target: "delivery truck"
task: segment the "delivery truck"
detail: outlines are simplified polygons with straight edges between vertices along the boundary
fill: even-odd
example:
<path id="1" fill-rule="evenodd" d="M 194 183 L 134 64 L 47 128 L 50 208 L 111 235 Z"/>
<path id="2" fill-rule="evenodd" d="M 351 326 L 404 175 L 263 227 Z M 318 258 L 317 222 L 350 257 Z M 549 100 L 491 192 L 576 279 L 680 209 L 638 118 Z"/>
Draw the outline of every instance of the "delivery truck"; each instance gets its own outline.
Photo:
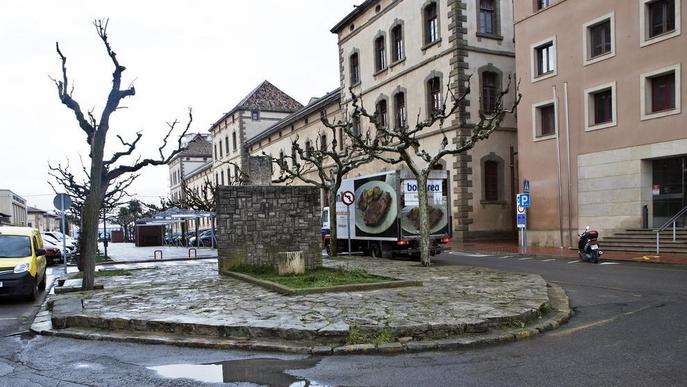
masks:
<path id="1" fill-rule="evenodd" d="M 344 180 L 336 196 L 337 242 L 339 255 L 348 253 L 349 240 L 352 254 L 364 254 L 376 257 L 407 256 L 411 257 L 419 255 L 419 206 L 417 181 L 408 170 L 397 170 L 356 177 Z M 450 206 L 450 194 L 448 174 L 446 170 L 431 171 L 427 184 L 430 218 L 430 254 L 434 255 L 442 252 L 442 245 L 447 243 L 451 237 L 452 221 Z M 329 206 L 322 210 L 322 226 L 323 242 L 329 253 Z"/>

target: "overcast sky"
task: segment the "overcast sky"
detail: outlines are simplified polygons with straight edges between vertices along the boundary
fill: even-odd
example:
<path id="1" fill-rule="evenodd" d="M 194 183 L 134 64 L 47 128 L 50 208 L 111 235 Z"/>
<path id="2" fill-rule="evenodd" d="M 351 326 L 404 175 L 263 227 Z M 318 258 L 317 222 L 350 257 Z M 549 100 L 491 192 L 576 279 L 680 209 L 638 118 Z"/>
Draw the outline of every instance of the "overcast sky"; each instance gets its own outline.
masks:
<path id="1" fill-rule="evenodd" d="M 137 94 L 123 103 L 128 108 L 114 113 L 108 137 L 109 151 L 116 149 L 116 133 L 130 139 L 140 129 L 144 134 L 138 153 L 153 157 L 168 122 L 178 118 L 185 122 L 189 105 L 194 110 L 193 132 L 206 132 L 211 124 L 262 81 L 266 79 L 305 105 L 312 96 L 319 96 L 339 86 L 337 39 L 329 30 L 353 8 L 354 0 L 334 0 L 186 1 L 182 0 L 136 1 L 63 1 L 3 0 L 0 9 L 0 189 L 10 189 L 27 199 L 29 204 L 51 211 L 53 193 L 47 182 L 48 162 L 71 162 L 72 169 L 80 170 L 79 154 L 87 161 L 88 152 L 83 134 L 69 110 L 59 102 L 55 86 L 49 77 L 60 76 L 60 64 L 55 51 L 55 42 L 59 41 L 62 52 L 68 57 L 68 72 L 75 89 L 74 96 L 84 109 L 94 108 L 98 117 L 110 87 L 113 67 L 92 25 L 93 18 L 110 17 L 108 35 L 120 62 L 126 68 L 123 85 L 134 82 Z M 131 190 L 142 200 L 152 202 L 168 194 L 167 166 L 147 168 Z"/>

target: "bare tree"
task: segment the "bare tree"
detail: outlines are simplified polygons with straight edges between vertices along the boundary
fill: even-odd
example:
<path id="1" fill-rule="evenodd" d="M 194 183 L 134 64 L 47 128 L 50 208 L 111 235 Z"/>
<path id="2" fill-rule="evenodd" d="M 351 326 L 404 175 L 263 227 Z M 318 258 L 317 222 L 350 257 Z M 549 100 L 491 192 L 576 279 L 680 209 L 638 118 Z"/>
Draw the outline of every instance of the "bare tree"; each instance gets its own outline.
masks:
<path id="1" fill-rule="evenodd" d="M 337 237 L 337 220 L 336 211 L 337 193 L 346 174 L 359 167 L 374 160 L 370 151 L 361 147 L 353 147 L 351 142 L 341 138 L 337 140 L 337 127 L 329 125 L 331 142 L 324 143 L 319 139 L 323 138 L 322 132 L 318 132 L 314 147 L 304 147 L 300 145 L 298 136 L 292 140 L 291 155 L 281 154 L 277 157 L 270 156 L 263 151 L 263 155 L 271 158 L 273 164 L 277 166 L 280 175 L 272 181 L 282 183 L 298 180 L 317 187 L 325 191 L 329 202 L 330 240 L 330 253 L 333 257 L 338 254 Z M 321 112 L 321 121 L 327 122 L 326 110 Z M 345 125 L 353 126 L 354 120 L 348 120 Z M 347 126 L 347 132 L 352 132 L 353 128 Z"/>
<path id="2" fill-rule="evenodd" d="M 468 85 L 458 96 L 453 93 L 450 79 L 447 86 L 448 91 L 440 106 L 436 106 L 426 119 L 421 119 L 421 112 L 418 113 L 415 127 L 404 126 L 393 130 L 390 125 L 385 125 L 378 112 L 369 113 L 365 108 L 361 97 L 350 90 L 353 109 L 352 117 L 365 117 L 373 126 L 374 131 L 368 131 L 364 137 L 359 131 L 352 131 L 353 125 L 349 122 L 332 123 L 325 120 L 325 125 L 333 130 L 341 129 L 352 139 L 354 148 L 359 148 L 384 161 L 402 161 L 417 179 L 420 222 L 420 243 L 421 261 L 424 266 L 430 266 L 430 233 L 428 191 L 427 184 L 430 173 L 445 156 L 464 153 L 473 148 L 477 142 L 488 138 L 501 124 L 506 115 L 514 112 L 521 99 L 518 85 L 514 86 L 516 95 L 511 106 L 507 109 L 504 105 L 504 97 L 510 93 L 513 79 L 509 76 L 506 88 L 498 94 L 492 110 L 488 112 L 480 112 L 479 121 L 470 128 L 470 135 L 459 139 L 452 145 L 448 137 L 449 131 L 442 128 L 445 120 L 455 116 L 471 92 Z M 421 140 L 422 135 L 437 123 L 441 129 L 442 140 L 438 148 L 428 148 Z M 464 82 L 469 85 L 469 76 Z"/>
<path id="3" fill-rule="evenodd" d="M 107 33 L 108 19 L 93 21 L 96 30 L 114 67 L 112 78 L 112 85 L 99 118 L 90 110 L 85 113 L 73 96 L 73 89 L 69 83 L 66 64 L 67 59 L 60 49 L 58 42 L 55 49 L 61 61 L 61 79 L 54 80 L 60 100 L 74 115 L 80 128 L 86 135 L 86 141 L 90 148 L 89 157 L 90 157 L 88 193 L 84 202 L 81 215 L 82 221 L 82 231 L 81 261 L 84 271 L 82 287 L 86 291 L 94 288 L 95 257 L 97 248 L 97 233 L 99 213 L 101 206 L 111 184 L 121 179 L 125 179 L 128 174 L 135 173 L 147 166 L 162 165 L 166 164 L 178 153 L 183 150 L 182 139 L 190 127 L 193 117 L 189 108 L 189 122 L 179 137 L 177 148 L 165 156 L 164 152 L 167 147 L 169 139 L 178 124 L 176 120 L 168 124 L 168 129 L 162 140 L 162 145 L 158 148 L 159 158 L 138 158 L 132 163 L 125 163 L 124 158 L 132 155 L 143 135 L 140 131 L 132 141 L 126 141 L 120 135 L 116 135 L 124 149 L 115 153 L 107 159 L 104 152 L 112 114 L 120 107 L 120 103 L 126 98 L 135 95 L 134 85 L 122 88 L 122 75 L 126 68 L 119 61 L 109 42 Z"/>

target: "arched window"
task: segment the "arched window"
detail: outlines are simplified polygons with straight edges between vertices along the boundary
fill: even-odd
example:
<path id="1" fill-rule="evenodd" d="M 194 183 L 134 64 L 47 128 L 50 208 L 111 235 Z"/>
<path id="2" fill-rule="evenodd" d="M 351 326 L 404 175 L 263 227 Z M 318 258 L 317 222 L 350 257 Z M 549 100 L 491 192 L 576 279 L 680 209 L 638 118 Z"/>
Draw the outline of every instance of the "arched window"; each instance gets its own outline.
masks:
<path id="1" fill-rule="evenodd" d="M 424 19 L 424 34 L 425 32 L 424 40 L 425 44 L 429 44 L 434 42 L 439 39 L 439 30 L 438 11 L 436 2 L 432 2 L 425 6 L 423 11 Z"/>
<path id="2" fill-rule="evenodd" d="M 226 136 L 225 137 L 225 148 L 226 154 L 228 154 L 230 153 L 229 144 L 229 139 L 228 135 Z"/>
<path id="3" fill-rule="evenodd" d="M 441 81 L 438 76 L 430 78 L 427 82 L 427 99 L 428 103 L 427 107 L 430 117 L 434 114 L 441 112 L 442 107 L 441 88 Z"/>
<path id="4" fill-rule="evenodd" d="M 407 117 L 405 96 L 405 92 L 399 92 L 394 95 L 395 122 L 396 129 L 401 129 L 407 127 Z"/>
<path id="5" fill-rule="evenodd" d="M 484 113 L 489 113 L 493 112 L 496 107 L 497 103 L 499 90 L 498 83 L 498 73 L 490 71 L 486 71 L 481 74 L 482 78 L 482 109 Z"/>
<path id="6" fill-rule="evenodd" d="M 361 134 L 361 130 L 360 125 L 361 127 L 360 117 L 358 116 L 354 116 L 352 122 L 352 134 L 356 135 L 354 136 L 358 136 Z"/>
<path id="7" fill-rule="evenodd" d="M 484 161 L 484 193 L 485 195 L 484 200 L 489 201 L 499 201 L 498 182 L 499 179 L 498 174 L 498 163 L 492 160 Z"/>
<path id="8" fill-rule="evenodd" d="M 223 152 L 221 140 L 220 138 L 219 145 L 219 159 L 222 159 L 223 157 Z"/>
<path id="9" fill-rule="evenodd" d="M 384 128 L 388 127 L 388 108 L 386 99 L 382 99 L 377 102 L 376 109 L 377 120 L 379 125 Z"/>
<path id="10" fill-rule="evenodd" d="M 401 60 L 405 58 L 404 50 L 403 31 L 403 24 L 399 24 L 392 28 L 391 32 L 392 50 L 392 62 L 396 62 Z"/>
<path id="11" fill-rule="evenodd" d="M 386 68 L 386 59 L 385 40 L 384 36 L 380 36 L 375 39 L 374 43 L 375 49 L 375 70 L 380 71 Z"/>
<path id="12" fill-rule="evenodd" d="M 359 57 L 357 52 L 351 55 L 349 64 L 350 66 L 350 81 L 351 85 L 355 85 L 360 82 L 360 78 Z"/>
<path id="13" fill-rule="evenodd" d="M 220 171 L 221 183 L 221 185 L 225 185 L 224 171 L 222 171 L 224 170 Z"/>

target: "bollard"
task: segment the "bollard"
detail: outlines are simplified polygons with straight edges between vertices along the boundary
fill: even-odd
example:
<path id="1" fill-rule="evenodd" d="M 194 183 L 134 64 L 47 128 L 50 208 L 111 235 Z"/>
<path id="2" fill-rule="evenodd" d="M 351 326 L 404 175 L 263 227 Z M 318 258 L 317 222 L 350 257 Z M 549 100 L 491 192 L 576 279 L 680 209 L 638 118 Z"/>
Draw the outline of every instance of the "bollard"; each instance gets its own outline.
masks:
<path id="1" fill-rule="evenodd" d="M 188 251 L 188 258 L 192 258 L 191 256 L 191 252 L 192 250 L 194 254 L 193 258 L 197 258 L 197 249 L 195 248 L 189 248 Z"/>
<path id="2" fill-rule="evenodd" d="M 157 258 L 158 251 L 160 256 L 159 260 L 160 259 L 161 261 L 163 258 L 163 251 L 161 250 L 155 250 L 154 253 L 154 260 L 156 260 Z"/>

